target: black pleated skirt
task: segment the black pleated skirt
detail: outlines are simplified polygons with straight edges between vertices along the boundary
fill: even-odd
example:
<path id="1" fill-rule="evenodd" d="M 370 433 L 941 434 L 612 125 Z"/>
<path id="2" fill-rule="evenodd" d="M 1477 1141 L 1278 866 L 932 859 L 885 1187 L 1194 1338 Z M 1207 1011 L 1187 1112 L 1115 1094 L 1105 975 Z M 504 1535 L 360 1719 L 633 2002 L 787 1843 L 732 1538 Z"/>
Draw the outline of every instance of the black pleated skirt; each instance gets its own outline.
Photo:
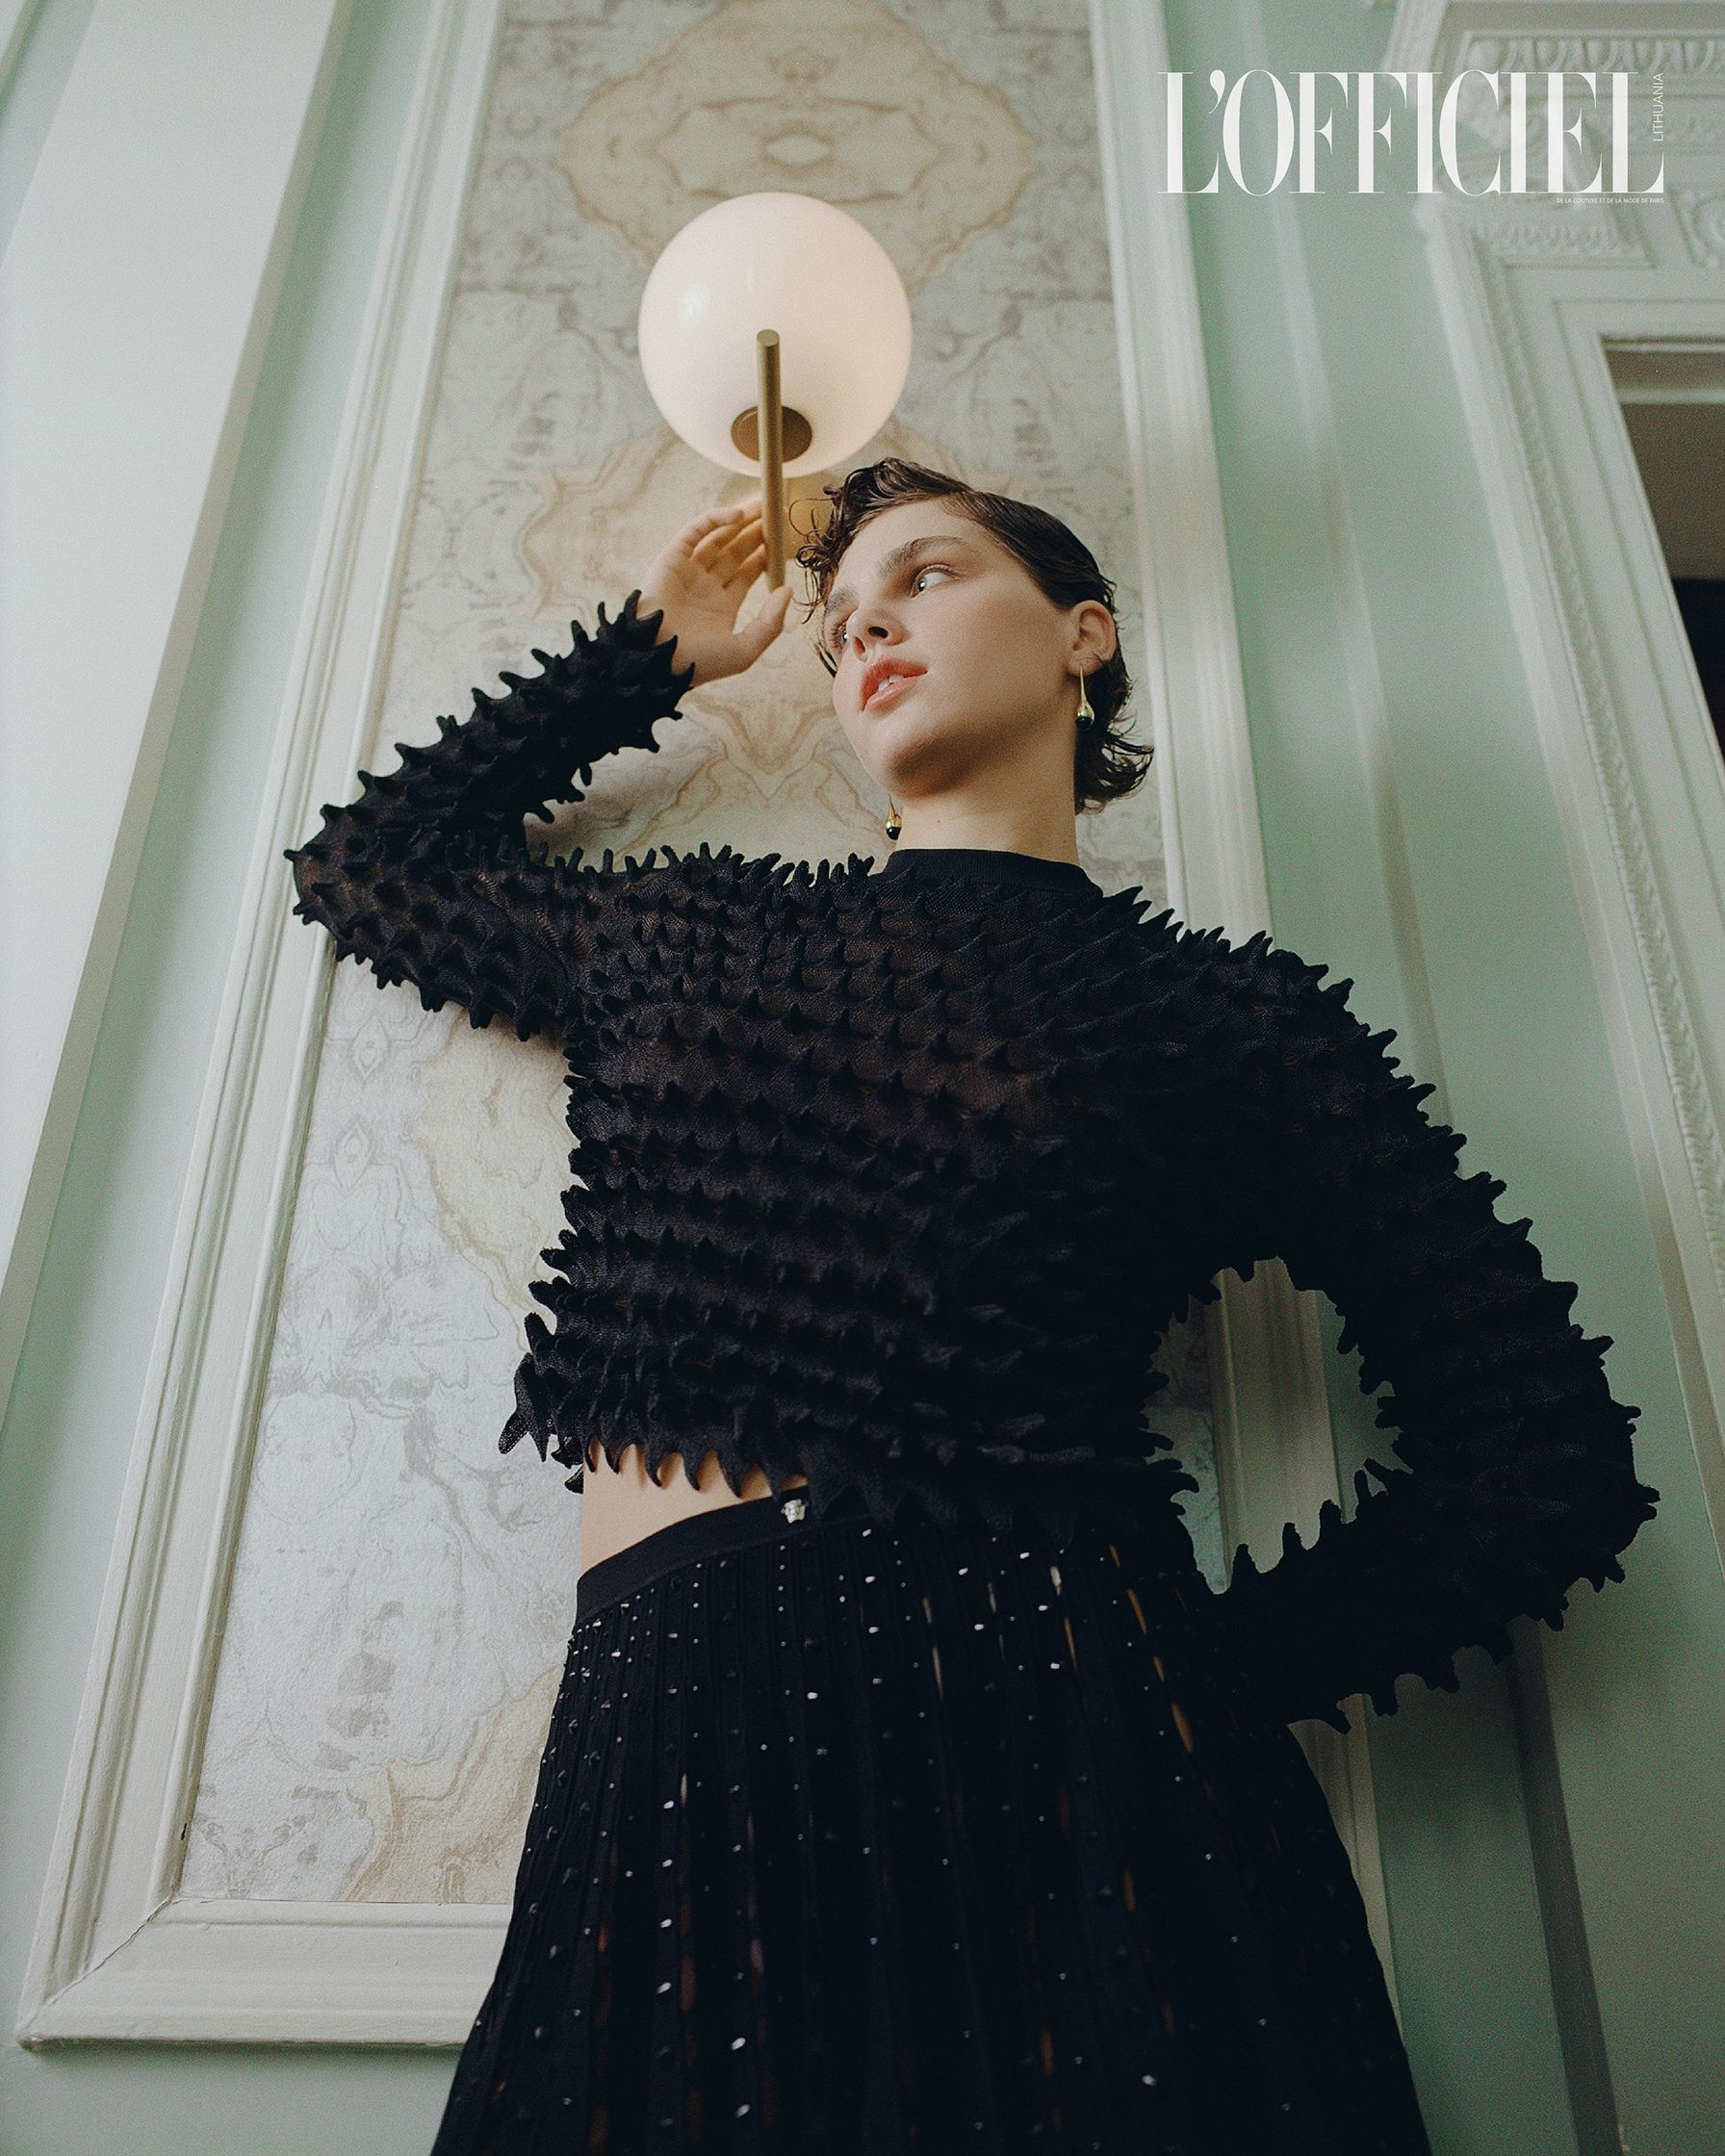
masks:
<path id="1" fill-rule="evenodd" d="M 816 1520 L 791 1491 L 679 1520 L 584 1572 L 497 1972 L 459 2057 L 432 2155 L 954 2156 L 954 2152 L 1105 2152 L 1105 2156 L 1430 2156 L 1403 2045 L 1346 1852 L 1292 1731 L 1252 1717 L 1248 1690 L 1215 1656 L 1211 1594 L 1184 1534 L 1094 1520 L 1059 1549 L 1040 1531 L 944 1526 L 905 1509 L 886 1527 L 846 1504 Z"/>

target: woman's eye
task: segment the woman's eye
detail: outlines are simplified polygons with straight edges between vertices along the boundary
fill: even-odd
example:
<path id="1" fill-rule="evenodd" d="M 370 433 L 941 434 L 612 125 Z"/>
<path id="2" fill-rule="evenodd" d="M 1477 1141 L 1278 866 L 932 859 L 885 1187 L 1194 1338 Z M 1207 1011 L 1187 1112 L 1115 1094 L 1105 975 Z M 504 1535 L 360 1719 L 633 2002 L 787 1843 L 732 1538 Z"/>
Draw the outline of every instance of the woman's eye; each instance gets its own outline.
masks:
<path id="1" fill-rule="evenodd" d="M 835 658 L 841 656 L 845 647 L 848 623 L 848 616 L 845 621 L 838 624 L 830 633 L 830 648 Z M 932 574 L 951 575 L 950 569 L 937 563 L 930 563 L 919 566 L 913 574 L 910 588 L 914 591 L 919 586 L 922 577 Z"/>

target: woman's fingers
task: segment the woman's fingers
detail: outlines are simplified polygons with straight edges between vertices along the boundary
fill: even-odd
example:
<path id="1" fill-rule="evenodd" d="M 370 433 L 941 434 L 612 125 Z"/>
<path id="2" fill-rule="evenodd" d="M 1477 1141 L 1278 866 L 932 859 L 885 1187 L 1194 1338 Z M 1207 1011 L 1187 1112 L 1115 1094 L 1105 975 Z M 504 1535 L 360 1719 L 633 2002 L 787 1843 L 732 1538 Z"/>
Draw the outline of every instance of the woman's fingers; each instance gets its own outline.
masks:
<path id="1" fill-rule="evenodd" d="M 757 523 L 711 533 L 694 550 L 691 559 L 695 566 L 715 571 L 723 578 L 731 564 L 758 542 L 760 527 Z"/>
<path id="2" fill-rule="evenodd" d="M 690 521 L 681 536 L 678 550 L 686 565 L 711 579 L 725 595 L 740 599 L 758 578 L 769 558 L 764 537 L 764 507 L 760 496 L 707 512 Z"/>
<path id="3" fill-rule="evenodd" d="M 739 503 L 722 506 L 694 518 L 684 526 L 681 537 L 687 551 L 693 552 L 699 546 L 708 544 L 716 537 L 724 536 L 728 527 L 734 527 L 753 518 L 760 518 L 763 512 L 763 504 L 758 497 Z"/>
<path id="4" fill-rule="evenodd" d="M 666 550 L 668 554 L 684 561 L 693 558 L 708 542 L 717 524 L 722 520 L 710 514 L 691 521 L 677 533 Z"/>
<path id="5" fill-rule="evenodd" d="M 764 503 L 759 495 L 734 503 L 721 505 L 692 520 L 690 528 L 698 529 L 722 524 L 738 522 L 762 513 Z"/>
<path id="6" fill-rule="evenodd" d="M 758 526 L 745 532 L 734 551 L 726 557 L 725 578 L 727 584 L 735 584 L 739 579 L 752 580 L 766 558 L 766 550 Z"/>
<path id="7" fill-rule="evenodd" d="M 727 603 L 739 604 L 766 570 L 768 553 L 765 544 L 759 544 L 752 552 L 738 560 L 730 573 L 725 587 Z"/>
<path id="8" fill-rule="evenodd" d="M 721 535 L 715 535 L 714 553 L 727 556 L 748 551 L 757 543 L 762 527 L 760 518 L 754 518 Z"/>
<path id="9" fill-rule="evenodd" d="M 760 565 L 766 557 L 759 522 L 746 526 L 723 548 L 696 565 L 711 577 L 720 590 L 728 596 L 739 595 L 759 573 Z"/>

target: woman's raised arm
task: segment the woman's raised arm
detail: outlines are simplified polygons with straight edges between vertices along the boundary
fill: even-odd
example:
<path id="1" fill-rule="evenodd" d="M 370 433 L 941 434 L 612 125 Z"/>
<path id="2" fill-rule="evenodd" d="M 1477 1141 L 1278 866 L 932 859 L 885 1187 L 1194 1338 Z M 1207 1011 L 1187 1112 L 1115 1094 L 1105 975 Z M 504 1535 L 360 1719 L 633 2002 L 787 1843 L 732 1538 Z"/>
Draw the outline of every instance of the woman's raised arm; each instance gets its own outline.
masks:
<path id="1" fill-rule="evenodd" d="M 329 929 L 339 954 L 369 963 L 380 982 L 412 982 L 428 1010 L 451 1000 L 468 1009 L 476 1027 L 502 1014 L 521 1035 L 562 1032 L 579 1007 L 587 960 L 613 935 L 632 872 L 612 869 L 608 849 L 599 872 L 528 842 L 522 827 L 528 812 L 549 821 L 548 800 L 579 800 L 595 761 L 628 745 L 657 751 L 653 730 L 690 687 L 745 671 L 780 634 L 791 593 L 785 584 L 740 628 L 739 603 L 767 560 L 759 499 L 697 514 L 670 538 L 613 620 L 601 603 L 594 633 L 573 622 L 574 648 L 556 656 L 535 650 L 539 676 L 501 675 L 509 693 L 495 698 L 476 688 L 468 719 L 440 718 L 441 738 L 425 747 L 398 743 L 399 769 L 376 777 L 361 771 L 362 794 L 348 806 L 324 805 L 322 828 L 297 848 L 287 848 L 299 897 L 294 912 Z"/>
<path id="2" fill-rule="evenodd" d="M 1455 1652 L 1481 1644 L 1500 1661 L 1511 1651 L 1506 1621 L 1522 1614 L 1560 1627 L 1569 1589 L 1624 1578 L 1618 1555 L 1653 1512 L 1661 1493 L 1636 1478 L 1631 1434 L 1638 1409 L 1613 1399 L 1602 1366 L 1610 1336 L 1587 1338 L 1568 1317 L 1577 1285 L 1546 1277 L 1526 1219 L 1505 1222 L 1494 1207 L 1506 1186 L 1484 1173 L 1459 1174 L 1460 1134 L 1427 1117 L 1421 1103 L 1434 1089 L 1398 1070 L 1389 1031 L 1374 1034 L 1348 1006 L 1349 980 L 1319 988 L 1324 971 L 1256 936 L 1223 962 L 1230 1014 L 1217 1034 L 1223 1084 L 1243 1111 L 1224 1176 L 1245 1274 L 1259 1256 L 1281 1255 L 1296 1285 L 1325 1291 L 1345 1320 L 1340 1345 L 1360 1349 L 1362 1391 L 1392 1381 L 1376 1416 L 1403 1466 L 1359 1472 L 1353 1519 L 1327 1501 L 1309 1549 L 1289 1526 L 1281 1558 L 1261 1573 L 1242 1545 L 1221 1604 L 1224 1628 L 1278 1718 L 1316 1717 L 1347 1730 L 1342 1699 L 1362 1691 L 1381 1712 L 1395 1709 L 1394 1681 L 1405 1673 L 1454 1691 Z"/>
<path id="3" fill-rule="evenodd" d="M 425 747 L 398 743 L 399 769 L 376 776 L 361 771 L 361 796 L 348 806 L 324 806 L 322 828 L 298 847 L 287 849 L 299 897 L 295 912 L 328 929 L 340 957 L 355 956 L 373 968 L 379 982 L 411 982 L 428 1010 L 451 1000 L 469 1010 L 475 1026 L 502 1014 L 522 1037 L 557 1029 L 586 954 L 605 937 L 623 875 L 580 868 L 579 853 L 562 861 L 528 840 L 522 826 L 528 811 L 548 820 L 547 801 L 583 798 L 571 784 L 603 757 L 630 745 L 657 750 L 652 732 L 657 719 L 674 714 L 695 670 L 673 666 L 676 638 L 658 641 L 663 611 L 642 614 L 637 589 L 610 620 L 602 602 L 591 636 L 576 621 L 572 650 L 556 655 L 534 650 L 543 671 L 530 679 L 503 673 L 508 693 L 494 697 L 475 687 L 473 713 L 462 722 L 440 717 L 441 738 Z"/>

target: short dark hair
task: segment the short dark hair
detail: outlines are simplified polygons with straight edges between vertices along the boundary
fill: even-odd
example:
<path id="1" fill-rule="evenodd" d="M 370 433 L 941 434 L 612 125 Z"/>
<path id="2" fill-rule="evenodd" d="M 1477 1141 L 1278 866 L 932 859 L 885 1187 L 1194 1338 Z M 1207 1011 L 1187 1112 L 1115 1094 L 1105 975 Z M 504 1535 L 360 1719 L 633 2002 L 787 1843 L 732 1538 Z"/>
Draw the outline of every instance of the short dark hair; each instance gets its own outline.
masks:
<path id="1" fill-rule="evenodd" d="M 889 506 L 923 500 L 940 500 L 990 533 L 1019 561 L 1052 604 L 1063 609 L 1094 599 L 1115 614 L 1115 585 L 1102 573 L 1093 553 L 1067 525 L 1044 510 L 1005 496 L 972 488 L 955 477 L 892 456 L 854 470 L 821 491 L 834 506 L 823 527 L 797 551 L 796 561 L 811 573 L 815 587 L 810 613 L 823 609 L 841 557 L 862 527 Z M 1130 793 L 1141 783 L 1154 756 L 1154 745 L 1135 741 L 1119 731 L 1118 722 L 1134 685 L 1120 654 L 1118 619 L 1116 654 L 1085 679 L 1097 724 L 1078 729 L 1074 764 L 1074 806 L 1079 812 Z M 830 654 L 819 646 L 820 660 L 830 675 L 837 670 Z"/>

